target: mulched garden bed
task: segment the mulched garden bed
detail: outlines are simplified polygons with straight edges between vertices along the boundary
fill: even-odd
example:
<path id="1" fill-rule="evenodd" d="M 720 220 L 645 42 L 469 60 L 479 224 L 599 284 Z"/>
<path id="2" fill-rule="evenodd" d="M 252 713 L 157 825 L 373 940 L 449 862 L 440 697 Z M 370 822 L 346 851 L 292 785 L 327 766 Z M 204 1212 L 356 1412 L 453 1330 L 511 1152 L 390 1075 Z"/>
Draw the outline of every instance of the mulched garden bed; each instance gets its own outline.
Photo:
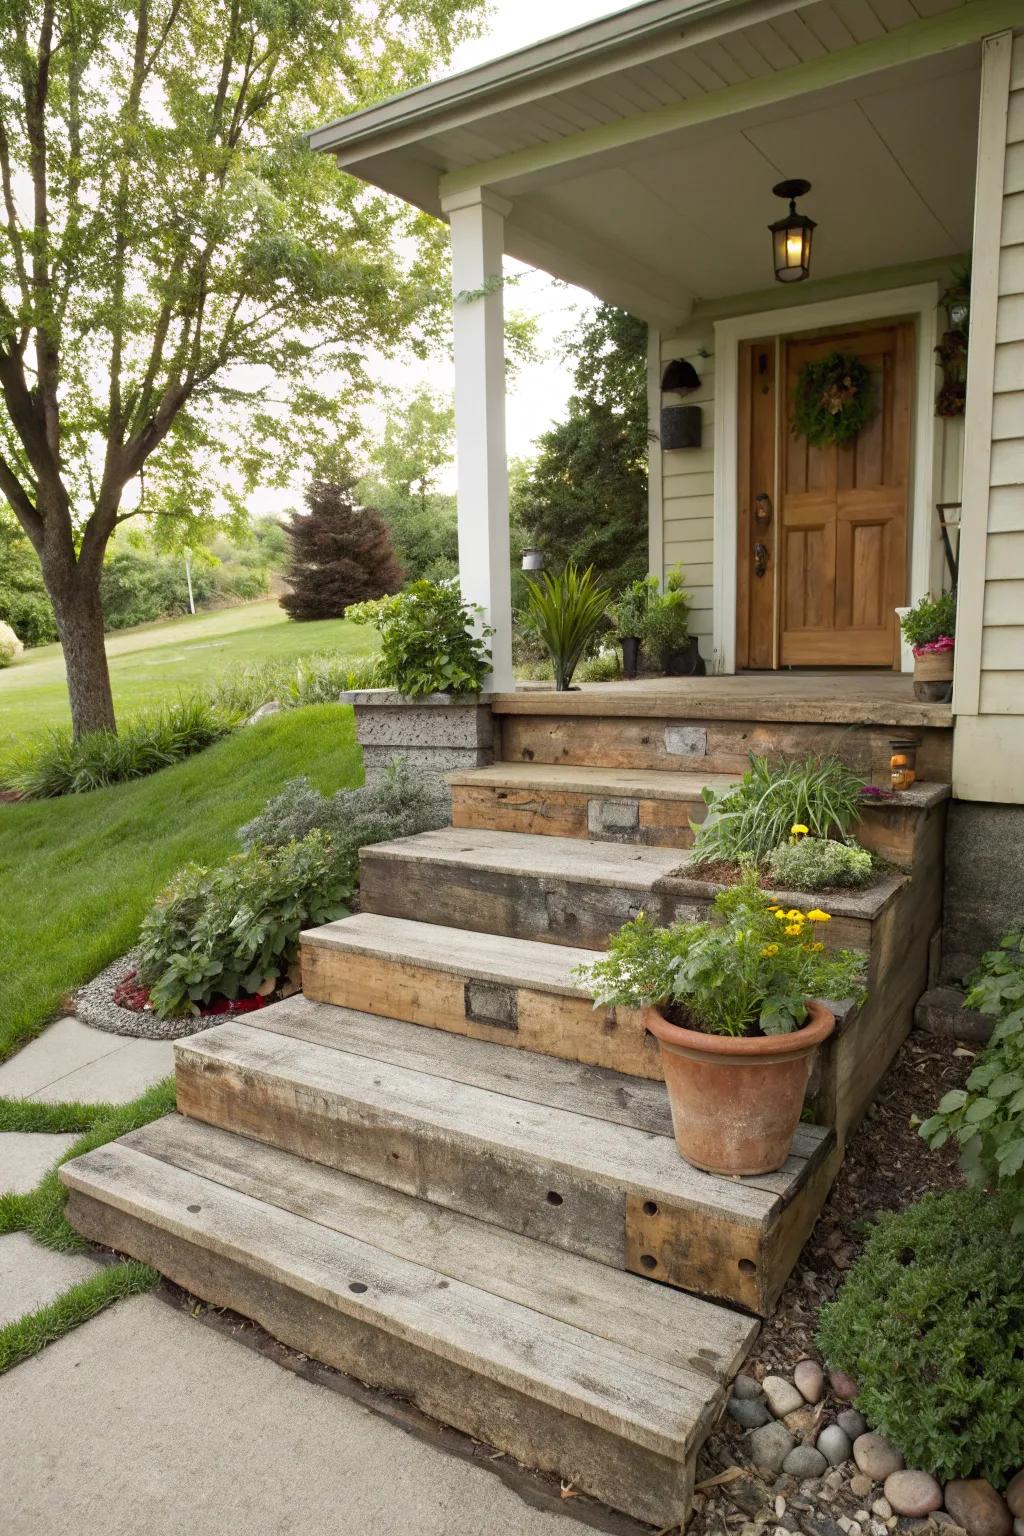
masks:
<path id="1" fill-rule="evenodd" d="M 279 995 L 243 997 L 235 1000 L 221 998 L 213 1000 L 200 1014 L 166 1019 L 159 1018 L 148 1006 L 148 992 L 136 982 L 138 955 L 133 949 L 106 968 L 76 994 L 74 1004 L 75 1015 L 86 1025 L 108 1032 L 131 1037 L 168 1040 L 188 1036 L 223 1022 L 228 1018 L 258 1010 L 277 1000 Z"/>
<path id="2" fill-rule="evenodd" d="M 710 884 L 728 886 L 738 884 L 746 872 L 743 866 L 733 861 L 717 860 L 698 864 L 692 863 L 681 866 L 671 872 L 672 877 L 700 881 Z M 877 860 L 872 879 L 861 885 L 824 887 L 805 893 L 816 901 L 835 898 L 863 897 L 890 875 L 905 873 Z M 763 890 L 774 893 L 783 889 L 768 870 L 759 871 L 758 882 Z"/>
<path id="3" fill-rule="evenodd" d="M 933 1152 L 920 1138 L 915 1121 L 926 1119 L 944 1093 L 964 1083 L 981 1048 L 912 1034 L 900 1051 L 864 1121 L 848 1143 L 844 1162 L 828 1199 L 784 1291 L 774 1316 L 766 1321 L 743 1370 L 759 1380 L 770 1374 L 791 1378 L 797 1361 L 818 1355 L 815 1340 L 819 1308 L 835 1297 L 877 1215 L 906 1208 L 926 1194 L 963 1187 L 954 1145 Z M 743 1431 L 729 1419 L 722 1419 L 700 1453 L 694 1516 L 687 1527 L 687 1536 L 720 1536 L 729 1530 L 752 1536 L 761 1529 L 803 1532 L 805 1536 L 849 1536 L 843 1523 L 863 1514 L 864 1496 L 849 1488 L 851 1464 L 811 1484 L 783 1474 L 774 1480 L 750 1467 L 745 1457 Z M 834 1402 L 825 1394 L 822 1423 L 850 1404 Z M 913 1522 L 900 1520 L 892 1524 L 908 1528 Z M 925 1532 L 931 1522 L 915 1523 Z"/>

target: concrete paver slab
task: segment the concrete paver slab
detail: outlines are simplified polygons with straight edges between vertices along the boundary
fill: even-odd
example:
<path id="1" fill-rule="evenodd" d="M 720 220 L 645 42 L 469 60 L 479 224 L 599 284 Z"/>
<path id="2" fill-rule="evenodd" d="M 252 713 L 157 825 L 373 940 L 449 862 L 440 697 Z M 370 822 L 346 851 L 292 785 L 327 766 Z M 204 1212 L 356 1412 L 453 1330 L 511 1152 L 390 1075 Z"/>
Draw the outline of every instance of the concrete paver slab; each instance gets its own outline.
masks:
<path id="1" fill-rule="evenodd" d="M 28 1192 L 36 1186 L 40 1179 L 73 1144 L 78 1138 L 78 1134 L 54 1134 L 3 1132 L 0 1136 L 0 1192 Z"/>
<path id="2" fill-rule="evenodd" d="M 148 1295 L 122 1302 L 0 1379 L 0 1421 L 17 1425 L 17 1435 L 0 1437 L 0 1473 L 6 1528 L 20 1536 L 85 1536 L 102 1529 L 105 1536 L 217 1536 L 244 1531 L 247 1536 L 364 1536 L 569 1536 L 578 1528 L 560 1515 L 532 1509 L 493 1475 L 418 1439 L 341 1395 L 306 1381 Z"/>
<path id="3" fill-rule="evenodd" d="M 25 1233 L 18 1232 L 0 1236 L 0 1327 L 51 1301 L 78 1282 L 96 1273 L 97 1263 L 85 1254 L 65 1254 L 43 1247 Z"/>
<path id="4" fill-rule="evenodd" d="M 173 1073 L 173 1047 L 171 1042 L 129 1039 L 90 1028 L 73 1017 L 62 1018 L 0 1067 L 0 1095 L 31 1098 L 42 1102 L 125 1102 L 135 1098 L 153 1083 Z"/>

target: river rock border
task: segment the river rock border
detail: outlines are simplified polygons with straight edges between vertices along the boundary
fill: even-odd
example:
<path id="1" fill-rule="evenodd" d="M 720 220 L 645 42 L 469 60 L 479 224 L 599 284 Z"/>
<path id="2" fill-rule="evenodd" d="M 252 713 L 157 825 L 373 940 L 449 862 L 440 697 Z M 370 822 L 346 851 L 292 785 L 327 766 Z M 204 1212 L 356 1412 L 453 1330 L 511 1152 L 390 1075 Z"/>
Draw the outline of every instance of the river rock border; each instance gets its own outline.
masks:
<path id="1" fill-rule="evenodd" d="M 195 1017 L 162 1019 L 152 1012 L 127 1009 L 114 1002 L 113 994 L 120 982 L 138 967 L 138 951 L 133 949 L 114 961 L 75 994 L 74 1013 L 81 1022 L 99 1030 L 123 1036 L 159 1040 L 172 1040 L 196 1033 L 225 1021 L 221 1018 L 200 1019 Z"/>

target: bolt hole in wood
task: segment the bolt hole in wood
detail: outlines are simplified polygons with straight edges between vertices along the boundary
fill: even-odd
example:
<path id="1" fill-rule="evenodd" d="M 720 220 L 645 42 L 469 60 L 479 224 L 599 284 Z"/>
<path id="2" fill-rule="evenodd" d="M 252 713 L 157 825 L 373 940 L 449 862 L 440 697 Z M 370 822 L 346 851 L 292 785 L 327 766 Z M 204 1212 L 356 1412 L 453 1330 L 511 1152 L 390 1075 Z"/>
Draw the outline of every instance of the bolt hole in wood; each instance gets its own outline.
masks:
<path id="1" fill-rule="evenodd" d="M 752 1275 L 756 1274 L 757 1267 L 755 1262 L 749 1259 L 742 1259 L 738 1261 L 738 1267 L 741 1273 L 745 1275 Z"/>
<path id="2" fill-rule="evenodd" d="M 652 1254 L 642 1254 L 640 1257 L 641 1266 L 645 1269 L 650 1271 L 657 1267 L 657 1259 Z"/>
<path id="3" fill-rule="evenodd" d="M 361 1282 L 349 1282 L 348 1289 L 353 1293 L 358 1294 L 362 1294 L 366 1292 L 368 1288 L 366 1284 Z"/>
<path id="4" fill-rule="evenodd" d="M 652 1216 L 658 1213 L 658 1206 L 656 1202 L 652 1200 L 649 1200 L 645 1202 L 644 1201 L 643 1210 L 646 1215 Z"/>
<path id="5" fill-rule="evenodd" d="M 187 1211 L 194 1214 L 200 1212 L 202 1208 L 200 1204 L 191 1204 L 187 1206 Z"/>
<path id="6" fill-rule="evenodd" d="M 547 1202 L 551 1205 L 556 1207 L 562 1205 L 563 1201 L 563 1196 L 555 1191 L 548 1191 L 546 1197 Z"/>

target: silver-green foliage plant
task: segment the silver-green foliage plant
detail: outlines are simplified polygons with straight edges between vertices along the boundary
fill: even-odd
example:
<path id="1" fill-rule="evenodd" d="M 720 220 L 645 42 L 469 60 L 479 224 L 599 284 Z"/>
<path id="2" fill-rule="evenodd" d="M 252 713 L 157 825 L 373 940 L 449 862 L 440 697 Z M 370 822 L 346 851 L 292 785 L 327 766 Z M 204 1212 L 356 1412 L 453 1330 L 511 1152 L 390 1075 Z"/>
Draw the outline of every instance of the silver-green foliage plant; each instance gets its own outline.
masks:
<path id="1" fill-rule="evenodd" d="M 1024 931 L 1006 935 L 999 948 L 986 954 L 969 981 L 965 1005 L 998 1017 L 990 1042 L 963 1089 L 950 1090 L 940 1101 L 936 1111 L 921 1127 L 921 1136 L 935 1149 L 952 1139 L 960 1146 L 960 1166 L 973 1189 L 995 1188 L 1005 1193 L 1013 1208 L 1013 1232 L 1024 1233 Z"/>
<path id="2" fill-rule="evenodd" d="M 442 792 L 432 781 L 413 772 L 401 757 L 393 760 L 381 781 L 353 789 L 344 789 L 326 797 L 304 776 L 289 780 L 258 816 L 239 828 L 239 838 L 244 848 L 278 849 L 318 828 L 328 837 L 336 858 L 354 875 L 359 847 L 404 837 L 448 824 L 448 809 Z"/>
<path id="3" fill-rule="evenodd" d="M 253 847 L 216 869 L 187 865 L 143 922 L 139 942 L 138 979 L 147 988 L 154 1011 L 162 1018 L 194 1014 L 218 995 L 233 999 L 243 993 L 252 994 L 287 976 L 297 960 L 299 935 L 303 930 L 347 915 L 354 888 L 352 876 L 321 830 L 312 830 L 301 840 L 271 851 Z"/>
<path id="4" fill-rule="evenodd" d="M 874 862 L 870 853 L 859 845 L 805 835 L 798 840 L 784 842 L 768 856 L 768 870 L 774 880 L 784 889 L 814 891 L 838 888 L 863 886 L 872 879 Z"/>
<path id="5" fill-rule="evenodd" d="M 582 572 L 571 561 L 559 575 L 545 572 L 537 579 L 526 579 L 526 604 L 519 616 L 521 625 L 536 637 L 550 657 L 553 665 L 556 690 L 563 691 L 570 687 L 575 670 L 593 642 L 605 616 L 610 594 L 597 580 L 592 565 Z"/>
<path id="6" fill-rule="evenodd" d="M 750 860 L 763 867 L 772 853 L 790 837 L 794 825 L 802 826 L 809 837 L 845 840 L 859 815 L 862 780 L 837 759 L 810 757 L 773 768 L 765 758 L 751 755 L 749 767 L 735 786 L 719 792 L 707 787 L 702 792 L 708 811 L 705 821 L 695 828 L 694 857 L 697 862 Z"/>
<path id="7" fill-rule="evenodd" d="M 860 1385 L 856 1403 L 875 1429 L 899 1447 L 908 1465 L 928 1469 L 940 1480 L 981 1475 L 999 1487 L 1024 1464 L 1024 1235 L 1009 1235 L 1014 1206 L 1008 1198 L 958 1191 L 927 1197 L 902 1212 L 884 1217 L 875 1227 L 835 1301 L 821 1309 L 818 1344 L 831 1367 L 851 1374 Z"/>
<path id="8" fill-rule="evenodd" d="M 827 949 L 821 936 L 831 916 L 820 910 L 782 909 L 759 885 L 756 871 L 748 869 L 739 883 L 717 894 L 713 921 L 657 927 L 643 913 L 612 937 L 605 956 L 575 972 L 592 990 L 596 1004 L 634 1008 L 655 1005 L 679 1009 L 687 1026 L 717 1035 L 784 1034 L 800 1027 L 807 1019 L 807 1000 L 861 998 L 866 958 L 859 952 Z"/>

